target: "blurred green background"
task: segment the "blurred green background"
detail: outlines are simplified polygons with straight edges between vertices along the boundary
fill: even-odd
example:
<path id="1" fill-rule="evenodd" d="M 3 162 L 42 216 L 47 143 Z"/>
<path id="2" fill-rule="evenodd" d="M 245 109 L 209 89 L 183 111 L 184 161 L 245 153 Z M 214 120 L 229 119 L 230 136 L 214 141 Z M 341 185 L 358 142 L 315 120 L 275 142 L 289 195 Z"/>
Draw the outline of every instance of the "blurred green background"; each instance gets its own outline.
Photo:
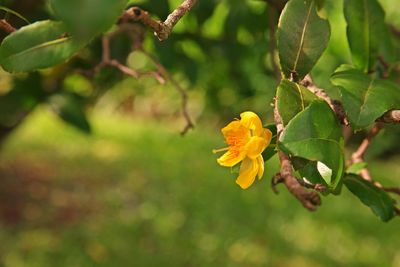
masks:
<path id="1" fill-rule="evenodd" d="M 135 80 L 109 68 L 89 79 L 84 73 L 98 63 L 100 52 L 100 39 L 95 39 L 87 49 L 62 66 L 33 74 L 12 76 L 4 72 L 0 72 L 0 266 L 8 267 L 99 266 L 283 266 L 305 267 L 322 266 L 383 266 L 400 267 L 400 220 L 396 218 L 384 224 L 344 188 L 342 195 L 323 198 L 323 205 L 314 213 L 309 212 L 280 185 L 280 195 L 275 195 L 270 188 L 270 178 L 279 169 L 276 156 L 267 162 L 265 177 L 247 190 L 241 190 L 235 183 L 235 174 L 217 165 L 212 149 L 222 147 L 224 141 L 219 131 L 221 127 L 245 110 L 255 110 L 267 123 L 272 121 L 271 102 L 277 85 L 271 62 L 270 24 L 276 22 L 277 17 L 262 0 L 200 0 L 192 12 L 181 20 L 168 40 L 160 44 L 149 31 L 142 36 L 144 49 L 158 59 L 189 94 L 189 112 L 196 122 L 196 128 L 183 137 L 178 134 L 185 123 L 180 113 L 180 96 L 170 84 L 160 85 L 151 76 Z M 345 23 L 342 12 L 343 1 L 326 0 L 327 14 L 332 27 L 332 36 L 329 46 L 312 73 L 316 82 L 337 99 L 337 90 L 329 82 L 329 76 L 338 65 L 351 62 L 345 32 Z M 399 127 L 389 127 L 375 139 L 367 155 L 371 174 L 385 186 L 398 186 L 400 174 Z M 139 51 L 132 51 L 129 37 L 119 36 L 113 45 L 112 56 L 126 60 L 128 66 L 141 70 L 154 70 L 154 65 Z M 9 6 L 33 21 L 53 16 L 43 1 L 2 1 L 3 5 Z M 165 17 L 180 1 L 131 1 L 161 18 Z M 387 13 L 387 23 L 400 28 L 397 0 L 380 0 Z M 382 52 L 394 67 L 399 66 L 400 50 L 397 42 L 382 44 Z M 63 99 L 75 99 L 78 112 L 61 113 Z M 349 141 L 350 147 L 355 147 L 364 133 L 362 132 Z M 395 71 L 390 78 L 395 81 L 399 79 Z"/>

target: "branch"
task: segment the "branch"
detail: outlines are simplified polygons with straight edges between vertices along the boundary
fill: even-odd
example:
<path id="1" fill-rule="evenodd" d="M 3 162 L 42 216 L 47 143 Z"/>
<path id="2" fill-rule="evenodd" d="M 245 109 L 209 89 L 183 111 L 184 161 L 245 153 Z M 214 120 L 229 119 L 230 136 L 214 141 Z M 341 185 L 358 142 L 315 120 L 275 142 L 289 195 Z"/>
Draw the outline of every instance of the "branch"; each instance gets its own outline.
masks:
<path id="1" fill-rule="evenodd" d="M 182 101 L 181 104 L 182 114 L 186 122 L 185 128 L 181 131 L 181 135 L 185 135 L 189 130 L 194 128 L 194 124 L 189 114 L 188 107 L 188 96 L 186 91 L 182 87 L 173 77 L 167 70 L 156 58 L 146 51 L 142 49 L 141 50 L 153 63 L 157 68 L 159 72 L 165 79 L 170 81 L 171 83 L 181 96 Z"/>
<path id="2" fill-rule="evenodd" d="M 193 7 L 197 0 L 184 0 L 180 6 L 175 9 L 172 13 L 168 15 L 167 19 L 164 22 L 155 20 L 151 18 L 148 12 L 138 7 L 132 7 L 125 11 L 121 17 L 120 22 L 132 20 L 135 21 L 140 21 L 149 27 L 153 29 L 154 33 L 161 42 L 167 39 L 171 33 L 173 28 L 182 17 Z"/>
<path id="3" fill-rule="evenodd" d="M 289 156 L 284 153 L 283 151 L 279 150 L 278 153 L 281 164 L 281 168 L 280 172 L 274 178 L 272 182 L 273 190 L 275 185 L 279 183 L 284 183 L 288 190 L 292 194 L 302 203 L 304 207 L 311 211 L 314 211 L 321 204 L 321 200 L 319 194 L 315 192 L 306 190 L 299 181 L 293 174 L 293 168 Z M 277 139 L 278 141 L 280 136 L 284 129 L 281 117 L 277 108 L 276 101 L 275 99 L 274 118 L 276 123 L 277 129 Z"/>
<path id="4" fill-rule="evenodd" d="M 4 19 L 1 19 L 0 22 L 0 28 L 4 30 L 5 32 L 9 34 L 17 30 L 15 29 L 17 28 L 15 28 Z"/>
<path id="5" fill-rule="evenodd" d="M 342 104 L 342 103 L 336 100 L 332 100 L 324 90 L 315 85 L 310 75 L 307 75 L 301 82 L 301 84 L 309 89 L 313 93 L 320 98 L 327 102 L 343 125 L 348 126 L 349 122 L 347 118 L 346 113 Z M 391 110 L 384 113 L 381 117 L 376 120 L 376 122 L 393 123 L 400 123 L 400 110 Z"/>
<path id="6" fill-rule="evenodd" d="M 363 160 L 364 155 L 372 140 L 380 131 L 383 127 L 383 123 L 376 123 L 374 126 L 367 135 L 366 137 L 361 143 L 357 150 L 352 154 L 351 158 L 351 162 L 354 163 L 362 162 Z M 360 176 L 366 180 L 372 182 L 374 182 L 373 181 L 367 168 L 363 168 L 360 172 Z"/>
<path id="7" fill-rule="evenodd" d="M 134 78 L 137 79 L 141 78 L 143 76 L 149 76 L 153 77 L 161 84 L 165 84 L 165 80 L 160 73 L 153 71 L 151 71 L 141 72 L 131 68 L 121 63 L 117 60 L 115 59 L 111 59 L 110 54 L 110 37 L 106 35 L 102 37 L 102 60 L 95 68 L 97 72 L 99 69 L 104 67 L 108 65 L 116 68 L 121 71 L 121 72 Z"/>
<path id="8" fill-rule="evenodd" d="M 377 122 L 392 123 L 400 123 L 400 110 L 391 110 L 389 111 L 388 111 L 383 115 L 379 118 L 378 117 Z"/>
<path id="9" fill-rule="evenodd" d="M 349 122 L 346 116 L 345 110 L 340 102 L 335 100 L 332 100 L 324 90 L 316 86 L 313 81 L 310 75 L 308 75 L 302 80 L 301 84 L 306 87 L 313 93 L 320 98 L 327 102 L 331 108 L 335 113 L 342 124 L 348 126 Z"/>

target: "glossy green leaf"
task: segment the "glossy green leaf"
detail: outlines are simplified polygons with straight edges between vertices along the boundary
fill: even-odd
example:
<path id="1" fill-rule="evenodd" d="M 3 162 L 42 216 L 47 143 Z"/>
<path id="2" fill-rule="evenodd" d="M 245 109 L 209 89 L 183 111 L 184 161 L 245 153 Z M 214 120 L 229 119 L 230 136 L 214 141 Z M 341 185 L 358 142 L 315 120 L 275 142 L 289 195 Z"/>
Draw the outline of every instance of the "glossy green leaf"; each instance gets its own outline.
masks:
<path id="1" fill-rule="evenodd" d="M 0 64 L 7 72 L 21 72 L 32 71 L 38 69 L 50 67 L 63 62 L 74 55 L 84 44 L 76 41 L 72 38 L 65 35 L 65 28 L 63 23 L 51 21 L 40 21 L 24 27 L 6 37 L 1 44 L 0 49 Z"/>
<path id="2" fill-rule="evenodd" d="M 331 77 L 331 82 L 335 85 L 339 86 L 343 104 L 348 118 L 354 130 L 359 130 L 372 124 L 373 122 L 387 111 L 391 109 L 400 108 L 400 87 L 396 84 L 386 80 L 375 79 L 365 74 L 361 71 L 350 67 L 346 65 L 341 65 Z"/>
<path id="3" fill-rule="evenodd" d="M 385 191 L 375 186 L 371 183 L 354 174 L 350 174 L 345 176 L 344 183 L 349 190 L 360 199 L 362 203 L 369 207 L 382 221 L 388 221 L 394 217 L 394 202 Z"/>
<path id="4" fill-rule="evenodd" d="M 330 27 L 328 21 L 323 19 L 318 16 L 316 6 L 313 0 L 290 0 L 286 5 L 280 16 L 277 35 L 278 46 L 281 69 L 287 79 L 293 76 L 294 80 L 299 80 L 309 73 L 320 57 L 327 46 L 330 36 Z"/>
<path id="5" fill-rule="evenodd" d="M 335 115 L 328 105 L 323 101 L 315 101 L 292 119 L 286 127 L 281 137 L 279 148 L 293 157 L 300 157 L 314 163 L 307 168 L 314 167 L 312 173 L 319 173 L 317 178 L 322 178 L 331 190 L 335 190 L 340 183 L 344 168 L 344 157 L 342 147 L 342 139 L 341 128 L 337 120 Z M 326 169 L 330 169 L 332 173 L 328 176 L 326 172 L 322 171 L 320 165 L 322 164 Z M 306 172 L 311 173 L 311 169 Z M 310 179 L 315 181 L 315 177 Z"/>
<path id="6" fill-rule="evenodd" d="M 127 0 L 54 0 L 50 0 L 51 6 L 57 17 L 65 23 L 69 32 L 73 35 L 79 38 L 89 39 L 96 35 L 108 30 L 116 21 L 121 14 L 127 3 Z"/>
<path id="7" fill-rule="evenodd" d="M 68 94 L 64 94 L 62 95 L 56 95 L 50 98 L 49 102 L 52 109 L 61 119 L 85 133 L 91 133 L 91 128 L 85 113 L 83 109 L 76 96 Z"/>
<path id="8" fill-rule="evenodd" d="M 297 114 L 305 109 L 305 107 L 309 105 L 310 102 L 317 99 L 315 95 L 311 93 L 308 89 L 298 84 L 285 79 L 282 80 L 277 89 L 277 107 L 280 115 L 285 126 L 296 114 Z"/>
<path id="9" fill-rule="evenodd" d="M 367 165 L 367 163 L 365 162 L 359 162 L 355 163 L 350 166 L 346 169 L 346 172 L 350 174 L 359 174 L 363 168 L 364 169 Z"/>
<path id="10" fill-rule="evenodd" d="M 353 63 L 359 68 L 365 72 L 367 72 L 373 68 L 376 62 L 382 34 L 384 27 L 384 12 L 377 0 L 344 0 L 344 12 L 347 23 L 347 36 L 352 55 Z"/>

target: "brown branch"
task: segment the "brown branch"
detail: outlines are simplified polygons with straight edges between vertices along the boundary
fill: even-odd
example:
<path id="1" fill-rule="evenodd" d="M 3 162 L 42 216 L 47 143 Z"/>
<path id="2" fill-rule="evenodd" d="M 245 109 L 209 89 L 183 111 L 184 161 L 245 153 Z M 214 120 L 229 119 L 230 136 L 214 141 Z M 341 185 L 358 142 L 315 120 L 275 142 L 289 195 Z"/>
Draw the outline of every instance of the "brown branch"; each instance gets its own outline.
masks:
<path id="1" fill-rule="evenodd" d="M 141 50 L 153 63 L 157 68 L 159 72 L 165 79 L 170 81 L 171 83 L 181 96 L 182 102 L 181 100 L 181 104 L 182 114 L 186 122 L 185 128 L 181 131 L 181 135 L 185 135 L 189 130 L 194 128 L 194 124 L 189 114 L 188 107 L 188 96 L 186 91 L 182 87 L 160 62 L 152 55 L 146 51 L 142 49 Z"/>
<path id="2" fill-rule="evenodd" d="M 324 90 L 315 85 L 310 75 L 308 75 L 301 81 L 301 85 L 306 87 L 313 93 L 320 98 L 327 102 L 343 125 L 348 126 L 349 124 L 344 108 L 341 102 L 336 100 L 332 100 Z M 393 123 L 400 123 L 400 110 L 391 110 L 384 113 L 381 117 L 376 120 L 376 122 Z"/>
<path id="3" fill-rule="evenodd" d="M 364 155 L 368 148 L 372 140 L 380 131 L 383 127 L 383 123 L 376 123 L 374 126 L 367 135 L 366 137 L 361 143 L 357 150 L 352 154 L 351 159 L 351 163 L 355 163 L 362 162 L 363 160 Z M 360 172 L 360 176 L 364 179 L 368 181 L 373 182 L 373 180 L 367 168 L 363 168 Z"/>
<path id="4" fill-rule="evenodd" d="M 400 123 L 400 110 L 391 110 L 384 113 L 381 117 L 377 119 L 377 122 L 392 123 Z"/>
<path id="5" fill-rule="evenodd" d="M 15 29 L 17 28 L 15 28 L 4 19 L 1 19 L 0 22 L 0 28 L 4 30 L 5 32 L 9 34 L 17 30 Z"/>
<path id="6" fill-rule="evenodd" d="M 143 76 L 149 76 L 153 77 L 161 84 L 165 84 L 165 80 L 162 75 L 158 72 L 154 71 L 151 71 L 141 72 L 131 68 L 121 63 L 117 60 L 115 59 L 111 59 L 110 54 L 110 37 L 105 35 L 102 39 L 102 60 L 95 68 L 97 72 L 99 69 L 104 67 L 108 65 L 116 68 L 121 71 L 121 72 L 134 78 L 137 79 L 141 78 Z"/>
<path id="7" fill-rule="evenodd" d="M 306 75 L 306 76 L 301 83 L 302 85 L 306 87 L 313 93 L 320 98 L 327 102 L 331 108 L 335 113 L 342 124 L 348 126 L 349 122 L 346 116 L 345 110 L 340 102 L 335 100 L 332 100 L 326 92 L 322 89 L 316 86 L 313 81 L 310 75 Z"/>
<path id="8" fill-rule="evenodd" d="M 135 21 L 140 21 L 152 29 L 153 29 L 154 33 L 161 42 L 167 39 L 171 33 L 173 28 L 182 17 L 193 7 L 197 0 L 184 0 L 180 6 L 175 9 L 172 13 L 168 15 L 167 19 L 163 22 L 152 19 L 148 12 L 138 7 L 134 7 L 130 8 L 124 12 L 120 19 L 120 22 L 132 20 Z"/>
<path id="9" fill-rule="evenodd" d="M 392 188 L 382 187 L 382 189 L 386 192 L 396 194 L 400 196 L 400 188 L 396 188 L 390 187 Z"/>
<path id="10" fill-rule="evenodd" d="M 316 192 L 306 190 L 299 181 L 293 174 L 293 168 L 289 156 L 284 153 L 283 151 L 279 150 L 278 153 L 281 165 L 281 169 L 279 174 L 274 178 L 278 178 L 273 181 L 272 185 L 275 185 L 279 182 L 283 182 L 291 194 L 292 194 L 302 203 L 304 207 L 313 212 L 321 203 L 320 195 Z M 274 118 L 276 123 L 277 129 L 277 139 L 278 141 L 280 136 L 284 129 L 281 117 L 277 108 L 276 101 L 275 99 Z"/>

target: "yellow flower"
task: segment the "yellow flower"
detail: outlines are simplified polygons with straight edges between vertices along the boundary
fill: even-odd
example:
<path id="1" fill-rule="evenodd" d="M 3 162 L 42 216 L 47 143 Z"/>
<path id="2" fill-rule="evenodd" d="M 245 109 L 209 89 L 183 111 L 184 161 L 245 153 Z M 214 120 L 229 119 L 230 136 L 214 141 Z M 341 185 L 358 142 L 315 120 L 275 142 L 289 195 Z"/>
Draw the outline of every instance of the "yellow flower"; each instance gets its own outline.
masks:
<path id="1" fill-rule="evenodd" d="M 246 189 L 254 182 L 256 175 L 261 180 L 264 170 L 264 161 L 261 154 L 269 144 L 273 135 L 270 130 L 263 128 L 260 118 L 255 113 L 247 111 L 240 114 L 241 119 L 233 121 L 223 128 L 221 131 L 229 147 L 212 151 L 215 153 L 228 150 L 228 151 L 216 160 L 221 166 L 232 167 L 242 161 L 236 182 L 242 189 Z"/>

